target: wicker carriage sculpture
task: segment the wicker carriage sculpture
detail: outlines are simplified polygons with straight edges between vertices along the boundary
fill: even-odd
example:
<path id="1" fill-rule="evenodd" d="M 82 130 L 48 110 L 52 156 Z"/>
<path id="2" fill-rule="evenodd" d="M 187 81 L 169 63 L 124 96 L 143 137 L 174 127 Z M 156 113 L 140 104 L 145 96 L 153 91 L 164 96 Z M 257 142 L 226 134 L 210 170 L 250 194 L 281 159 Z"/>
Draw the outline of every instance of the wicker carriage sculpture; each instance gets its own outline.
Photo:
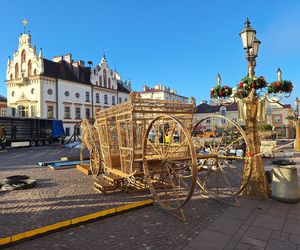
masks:
<path id="1" fill-rule="evenodd" d="M 196 108 L 193 100 L 189 103 L 148 99 L 142 99 L 133 92 L 129 101 L 101 111 L 97 111 L 95 115 L 95 121 L 93 125 L 86 120 L 82 121 L 83 141 L 91 153 L 90 167 L 95 180 L 95 188 L 102 193 L 106 193 L 118 191 L 133 191 L 145 188 L 149 188 L 157 203 L 163 208 L 171 211 L 181 208 L 189 201 L 193 194 L 196 186 L 200 186 L 200 192 L 206 195 L 224 197 L 234 197 L 242 191 L 250 177 L 251 169 L 245 169 L 245 162 L 250 160 L 246 154 L 247 140 L 245 133 L 235 122 L 226 117 L 216 115 L 203 118 L 193 126 L 193 118 Z"/>

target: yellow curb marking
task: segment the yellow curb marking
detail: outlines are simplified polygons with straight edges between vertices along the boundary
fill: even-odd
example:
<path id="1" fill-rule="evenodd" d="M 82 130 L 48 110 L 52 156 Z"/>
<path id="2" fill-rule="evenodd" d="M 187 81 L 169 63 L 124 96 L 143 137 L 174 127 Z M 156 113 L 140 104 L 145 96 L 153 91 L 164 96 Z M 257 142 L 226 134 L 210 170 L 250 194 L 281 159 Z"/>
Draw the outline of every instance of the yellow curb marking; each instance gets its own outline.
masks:
<path id="1" fill-rule="evenodd" d="M 3 238 L 0 238 L 0 246 L 3 245 L 14 242 L 31 237 L 36 235 L 41 234 L 72 225 L 98 218 L 103 217 L 107 215 L 116 213 L 134 208 L 150 204 L 154 203 L 153 202 L 153 200 L 143 200 L 145 201 L 141 201 L 135 202 L 118 207 L 112 208 L 94 213 L 82 216 L 68 220 L 60 222 L 39 228 L 11 236 Z"/>

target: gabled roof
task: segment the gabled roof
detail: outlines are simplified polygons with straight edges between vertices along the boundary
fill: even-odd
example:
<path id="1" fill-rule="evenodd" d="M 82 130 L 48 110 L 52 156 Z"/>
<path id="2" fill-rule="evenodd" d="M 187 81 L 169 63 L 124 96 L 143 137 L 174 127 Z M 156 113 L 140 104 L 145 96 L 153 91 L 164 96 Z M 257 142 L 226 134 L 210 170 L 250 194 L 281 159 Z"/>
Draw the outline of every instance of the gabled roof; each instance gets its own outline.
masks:
<path id="1" fill-rule="evenodd" d="M 224 105 L 210 105 L 206 103 L 201 103 L 201 104 L 197 106 L 197 110 L 196 113 L 215 113 L 220 111 L 220 108 Z M 238 108 L 237 103 L 234 103 L 227 106 L 225 106 L 227 111 L 238 111 Z"/>
<path id="2" fill-rule="evenodd" d="M 77 77 L 72 70 L 72 66 L 70 66 L 67 62 L 63 60 L 58 62 L 54 62 L 47 59 L 43 59 L 44 63 L 44 72 L 42 75 L 54 78 L 56 78 L 70 81 L 83 83 L 88 84 L 90 84 L 90 68 L 88 67 L 84 67 L 78 66 L 79 72 L 78 76 Z"/>
<path id="3" fill-rule="evenodd" d="M 0 96 L 0 102 L 7 102 L 7 98 L 1 95 Z"/>
<path id="4" fill-rule="evenodd" d="M 122 81 L 118 80 L 117 81 L 117 85 L 118 85 L 117 89 L 119 92 L 128 93 L 129 95 L 130 92 L 124 85 Z"/>

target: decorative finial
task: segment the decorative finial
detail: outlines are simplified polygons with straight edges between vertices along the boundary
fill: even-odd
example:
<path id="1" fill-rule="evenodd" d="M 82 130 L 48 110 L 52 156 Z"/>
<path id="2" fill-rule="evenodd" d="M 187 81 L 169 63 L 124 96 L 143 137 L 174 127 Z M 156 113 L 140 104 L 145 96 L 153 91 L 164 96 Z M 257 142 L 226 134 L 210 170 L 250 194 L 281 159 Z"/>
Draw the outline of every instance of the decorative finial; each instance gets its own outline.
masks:
<path id="1" fill-rule="evenodd" d="M 217 86 L 220 87 L 221 85 L 221 77 L 219 73 L 217 75 Z"/>
<path id="2" fill-rule="evenodd" d="M 105 48 L 103 51 L 103 57 L 106 61 L 106 54 L 105 56 L 106 50 Z"/>
<path id="3" fill-rule="evenodd" d="M 24 18 L 22 21 L 22 22 L 24 29 L 24 34 L 26 34 L 26 27 L 28 23 L 28 21 Z"/>
<path id="4" fill-rule="evenodd" d="M 277 75 L 278 81 L 282 81 L 282 72 L 278 66 L 277 73 Z"/>
<path id="5" fill-rule="evenodd" d="M 245 24 L 245 27 L 252 27 L 250 25 L 251 23 L 247 17 Z"/>

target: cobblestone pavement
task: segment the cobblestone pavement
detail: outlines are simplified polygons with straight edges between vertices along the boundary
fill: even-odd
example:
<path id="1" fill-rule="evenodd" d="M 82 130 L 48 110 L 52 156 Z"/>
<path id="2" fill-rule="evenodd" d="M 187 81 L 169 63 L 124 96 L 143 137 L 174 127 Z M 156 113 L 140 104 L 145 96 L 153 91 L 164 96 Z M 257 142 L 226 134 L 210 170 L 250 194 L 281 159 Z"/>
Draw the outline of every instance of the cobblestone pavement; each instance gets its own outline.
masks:
<path id="1" fill-rule="evenodd" d="M 56 154 L 52 153 L 51 148 L 46 148 L 42 151 L 35 149 L 16 149 L 3 156 L 0 156 L 0 179 L 10 175 L 24 174 L 38 180 L 37 188 L 0 193 L 0 238 L 28 230 L 97 211 L 113 206 L 117 206 L 129 202 L 149 198 L 149 193 L 126 194 L 122 193 L 109 195 L 101 195 L 93 190 L 92 177 L 83 174 L 75 169 L 59 170 L 55 171 L 45 167 L 37 167 L 36 162 L 46 159 L 53 160 L 70 153 L 66 148 L 61 151 L 55 148 Z M 151 206 L 124 213 L 88 224 L 82 225 L 18 244 L 9 248 L 14 249 L 61 249 L 65 248 L 80 249 L 120 249 L 124 248 L 137 249 L 167 249 L 182 248 L 205 228 L 205 226 L 221 213 L 229 205 L 205 198 L 195 194 L 185 209 L 188 222 L 183 222 L 155 206 Z"/>
<path id="2" fill-rule="evenodd" d="M 196 194 L 184 209 L 188 220 L 183 222 L 155 206 L 150 206 L 71 228 L 41 237 L 26 241 L 10 247 L 8 249 L 184 249 L 188 250 L 195 249 L 273 249 L 283 247 L 280 249 L 299 249 L 300 228 L 299 205 L 284 204 L 269 199 L 262 201 L 241 199 L 242 208 L 238 208 L 219 201 L 204 198 Z M 0 234 L 9 235 L 28 226 L 28 222 L 34 227 L 55 222 L 73 217 L 100 210 L 108 206 L 145 198 L 149 194 L 126 194 L 100 195 L 93 190 L 91 177 L 86 176 L 75 169 L 57 171 L 31 166 L 16 168 L 12 166 L 0 170 L 0 178 L 9 175 L 23 173 L 40 180 L 40 186 L 34 189 L 4 193 L 0 194 L 0 206 L 1 210 L 0 219 Z"/>
<path id="3" fill-rule="evenodd" d="M 279 249 L 286 250 L 300 250 L 300 203 L 296 204 L 289 204 L 280 202 L 270 199 L 258 200 L 244 199 L 240 199 L 241 203 L 241 208 L 230 207 L 220 216 L 206 227 L 196 238 L 192 240 L 184 250 L 211 249 L 260 249 L 275 250 Z"/>

